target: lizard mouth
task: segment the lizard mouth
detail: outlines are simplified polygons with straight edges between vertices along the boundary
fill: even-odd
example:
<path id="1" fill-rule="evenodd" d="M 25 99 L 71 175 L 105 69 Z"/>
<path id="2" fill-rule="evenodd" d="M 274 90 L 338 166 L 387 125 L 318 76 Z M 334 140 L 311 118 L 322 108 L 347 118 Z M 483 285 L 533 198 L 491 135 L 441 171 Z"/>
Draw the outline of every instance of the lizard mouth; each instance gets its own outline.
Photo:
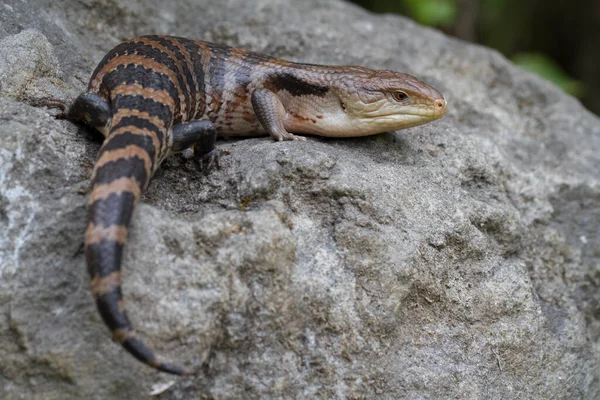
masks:
<path id="1" fill-rule="evenodd" d="M 416 121 L 421 120 L 430 121 L 438 119 L 444 116 L 447 111 L 447 106 L 445 100 L 440 105 L 426 106 L 420 105 L 407 107 L 400 112 L 390 111 L 384 114 L 376 114 L 366 115 L 366 118 L 378 120 L 378 119 L 385 120 L 397 120 Z"/>
<path id="2" fill-rule="evenodd" d="M 443 98 L 431 99 L 426 103 L 420 103 L 412 105 L 407 106 L 400 114 L 410 116 L 430 118 L 432 120 L 438 119 L 445 115 L 447 111 L 447 103 L 446 99 L 442 97 Z"/>
<path id="3" fill-rule="evenodd" d="M 398 109 L 392 109 L 394 108 L 372 110 L 364 113 L 363 117 L 370 119 L 393 120 L 402 120 L 413 121 L 422 120 L 431 121 L 443 117 L 447 111 L 447 103 L 446 98 L 441 98 L 429 99 L 425 102 L 417 102 L 413 104 L 407 104 Z"/>
<path id="4" fill-rule="evenodd" d="M 385 127 L 391 130 L 395 130 L 419 126 L 438 119 L 444 116 L 447 111 L 447 103 L 445 99 L 441 99 L 439 103 L 427 106 L 420 104 L 412 106 L 408 106 L 400 112 L 389 112 L 384 115 L 373 115 L 368 117 L 368 120 L 381 127 Z"/>
<path id="5" fill-rule="evenodd" d="M 407 114 L 418 116 L 431 118 L 431 120 L 439 119 L 445 115 L 447 111 L 447 101 L 443 96 L 442 98 L 432 99 L 431 103 L 428 104 L 423 107 L 423 104 L 419 104 L 415 107 L 410 107 Z"/>

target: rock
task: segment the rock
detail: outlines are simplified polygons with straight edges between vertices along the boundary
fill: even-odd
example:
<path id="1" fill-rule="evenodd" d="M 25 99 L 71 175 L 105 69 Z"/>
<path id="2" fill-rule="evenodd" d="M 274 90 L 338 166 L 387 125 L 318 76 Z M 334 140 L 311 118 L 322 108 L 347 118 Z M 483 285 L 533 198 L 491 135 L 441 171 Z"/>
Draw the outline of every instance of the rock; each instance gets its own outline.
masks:
<path id="1" fill-rule="evenodd" d="M 341 1 L 280 2 L 275 0 L 177 1 L 67 1 L 58 3 L 8 1 L 0 13 L 0 75 L 2 82 L 0 141 L 0 399 L 93 399 L 145 398 L 155 389 L 163 399 L 212 398 L 351 398 L 530 398 L 600 398 L 600 231 L 600 120 L 548 83 L 516 68 L 494 51 L 460 42 L 396 16 L 371 14 Z M 88 76 L 107 50 L 129 36 L 152 32 L 202 38 L 304 62 L 365 65 L 414 73 L 446 94 L 451 111 L 440 121 L 417 128 L 368 138 L 339 140 L 311 138 L 306 142 L 275 143 L 266 138 L 220 142 L 222 168 L 204 177 L 183 157 L 171 157 L 157 173 L 136 214 L 123 266 L 125 295 L 131 319 L 145 340 L 161 355 L 188 365 L 207 364 L 202 377 L 180 380 L 144 367 L 111 341 L 93 306 L 82 249 L 90 171 L 100 144 L 98 136 L 68 122 L 55 120 L 47 109 L 31 107 L 50 97 L 68 96 L 84 89 Z"/>
<path id="2" fill-rule="evenodd" d="M 55 88 L 56 84 L 64 87 L 58 79 L 58 62 L 51 45 L 42 33 L 31 28 L 18 34 L 6 37 L 0 43 L 0 95 L 14 98 L 20 101 L 26 101 L 33 98 L 39 101 L 52 96 L 58 97 L 62 95 L 59 88 Z"/>

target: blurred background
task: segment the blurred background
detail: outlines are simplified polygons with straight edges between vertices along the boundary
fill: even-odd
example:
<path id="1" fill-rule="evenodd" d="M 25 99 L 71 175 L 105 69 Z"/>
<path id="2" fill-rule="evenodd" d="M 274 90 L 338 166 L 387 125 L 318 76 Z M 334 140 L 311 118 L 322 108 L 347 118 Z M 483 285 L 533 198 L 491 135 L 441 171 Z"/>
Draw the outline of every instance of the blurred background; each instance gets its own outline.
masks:
<path id="1" fill-rule="evenodd" d="M 578 98 L 590 110 L 600 116 L 600 0 L 350 0 L 355 3 L 374 12 L 402 14 L 422 24 L 437 28 L 448 34 L 467 41 L 481 44 L 498 50 L 518 65 L 539 75 L 554 83 L 566 92 Z"/>

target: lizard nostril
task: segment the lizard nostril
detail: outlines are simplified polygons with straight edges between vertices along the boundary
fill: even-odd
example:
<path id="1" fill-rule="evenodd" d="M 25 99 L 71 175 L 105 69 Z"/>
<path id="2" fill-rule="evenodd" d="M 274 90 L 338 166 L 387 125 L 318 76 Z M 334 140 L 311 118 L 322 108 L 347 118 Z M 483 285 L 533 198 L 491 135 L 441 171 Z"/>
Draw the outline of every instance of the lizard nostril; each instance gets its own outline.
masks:
<path id="1" fill-rule="evenodd" d="M 436 109 L 435 113 L 440 116 L 444 115 L 446 113 L 447 107 L 447 102 L 445 98 L 439 98 L 434 101 L 435 111 Z"/>
<path id="2" fill-rule="evenodd" d="M 442 97 L 443 98 L 438 98 L 434 100 L 434 112 L 437 117 L 438 118 L 446 114 L 447 108 L 447 103 L 446 99 Z"/>

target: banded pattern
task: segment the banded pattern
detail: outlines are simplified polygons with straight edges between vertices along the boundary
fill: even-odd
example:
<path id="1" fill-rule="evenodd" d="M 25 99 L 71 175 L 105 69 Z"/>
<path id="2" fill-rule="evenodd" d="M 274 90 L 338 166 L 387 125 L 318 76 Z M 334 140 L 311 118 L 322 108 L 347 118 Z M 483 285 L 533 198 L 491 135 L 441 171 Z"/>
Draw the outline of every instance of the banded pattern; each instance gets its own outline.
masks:
<path id="1" fill-rule="evenodd" d="M 446 111 L 446 102 L 442 95 L 430 86 L 409 75 L 363 68 L 298 64 L 245 50 L 182 38 L 155 35 L 139 37 L 120 44 L 105 56 L 94 71 L 86 92 L 77 98 L 66 115 L 72 121 L 85 123 L 106 135 L 92 174 L 92 189 L 89 201 L 89 221 L 85 236 L 85 249 L 92 290 L 101 317 L 112 332 L 113 339 L 139 360 L 159 370 L 179 375 L 192 375 L 193 371 L 162 361 L 136 336 L 125 311 L 121 287 L 121 264 L 124 247 L 135 207 L 157 168 L 171 152 L 181 150 L 193 144 L 196 161 L 212 160 L 216 134 L 231 136 L 267 134 L 277 140 L 297 140 L 291 132 L 343 137 L 368 135 L 422 124 L 441 117 Z M 398 105 L 394 100 L 394 91 L 401 91 L 402 101 Z"/>
<path id="2" fill-rule="evenodd" d="M 139 360 L 159 370 L 179 375 L 190 375 L 192 371 L 159 360 L 154 354 L 136 335 L 126 314 L 122 297 L 120 268 L 124 246 L 135 206 L 148 184 L 154 172 L 168 154 L 172 141 L 170 127 L 196 113 L 201 85 L 197 82 L 191 57 L 180 43 L 171 38 L 143 37 L 119 45 L 104 58 L 92 76 L 88 90 L 99 95 L 111 104 L 112 118 L 106 139 L 101 148 L 92 176 L 92 189 L 89 202 L 90 215 L 85 237 L 86 255 L 92 290 L 100 315 L 113 334 L 113 338 Z"/>

